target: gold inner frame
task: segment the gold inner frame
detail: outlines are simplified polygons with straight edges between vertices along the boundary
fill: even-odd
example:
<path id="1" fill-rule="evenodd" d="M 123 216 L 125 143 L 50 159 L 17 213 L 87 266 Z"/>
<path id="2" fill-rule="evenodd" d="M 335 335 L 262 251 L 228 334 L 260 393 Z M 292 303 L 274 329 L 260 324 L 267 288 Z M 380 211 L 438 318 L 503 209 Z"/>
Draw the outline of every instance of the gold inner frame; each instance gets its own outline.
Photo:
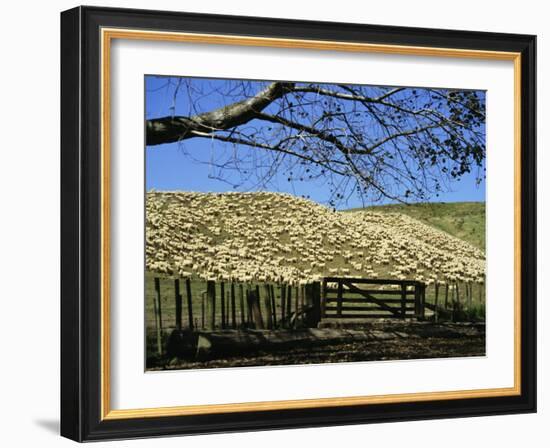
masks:
<path id="1" fill-rule="evenodd" d="M 521 395 L 521 264 L 521 71 L 521 53 L 474 50 L 327 41 L 204 34 L 145 31 L 141 30 L 102 28 L 101 33 L 101 201 L 101 348 L 101 420 L 192 415 L 219 413 L 294 409 L 391 403 L 418 402 L 425 401 L 510 396 Z M 467 390 L 342 397 L 219 404 L 178 406 L 131 409 L 110 409 L 110 368 L 110 162 L 110 51 L 112 39 L 183 42 L 222 45 L 230 45 L 374 53 L 514 61 L 514 67 L 514 387 Z"/>

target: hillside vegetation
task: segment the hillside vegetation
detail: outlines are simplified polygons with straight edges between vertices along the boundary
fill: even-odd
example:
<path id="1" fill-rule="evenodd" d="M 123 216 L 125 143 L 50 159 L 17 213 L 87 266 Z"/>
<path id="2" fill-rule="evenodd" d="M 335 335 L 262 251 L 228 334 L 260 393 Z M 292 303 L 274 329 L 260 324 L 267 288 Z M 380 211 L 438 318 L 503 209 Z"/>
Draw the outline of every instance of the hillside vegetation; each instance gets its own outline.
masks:
<path id="1" fill-rule="evenodd" d="M 407 205 L 398 204 L 374 206 L 363 209 L 352 209 L 347 211 L 353 212 L 364 210 L 368 210 L 376 212 L 395 213 L 402 213 L 468 242 L 485 251 L 485 202 L 456 202 L 454 203 L 422 203 Z"/>
<path id="2" fill-rule="evenodd" d="M 171 276 L 242 282 L 280 282 L 300 284 L 317 280 L 324 276 L 356 276 L 372 278 L 378 277 L 417 280 L 431 284 L 436 280 L 442 282 L 483 282 L 485 273 L 485 254 L 480 248 L 453 236 L 448 229 L 440 230 L 408 215 L 413 212 L 397 213 L 390 207 L 349 212 L 335 212 L 317 203 L 290 195 L 266 192 L 232 193 L 155 192 L 147 192 L 146 209 L 146 263 L 148 271 Z M 444 212 L 435 210 L 433 217 L 442 229 L 446 219 Z"/>

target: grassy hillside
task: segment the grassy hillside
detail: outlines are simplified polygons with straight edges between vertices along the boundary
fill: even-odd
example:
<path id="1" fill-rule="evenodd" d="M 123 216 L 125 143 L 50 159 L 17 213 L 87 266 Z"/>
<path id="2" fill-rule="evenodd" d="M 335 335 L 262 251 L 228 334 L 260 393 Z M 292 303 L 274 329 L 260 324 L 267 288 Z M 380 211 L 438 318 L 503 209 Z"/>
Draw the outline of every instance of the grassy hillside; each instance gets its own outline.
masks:
<path id="1" fill-rule="evenodd" d="M 405 205 L 400 204 L 377 206 L 369 207 L 365 209 L 352 209 L 348 211 L 368 210 L 376 212 L 387 212 L 404 214 L 418 220 L 470 243 L 479 248 L 485 250 L 485 202 L 456 202 L 454 203 L 429 203 Z"/>

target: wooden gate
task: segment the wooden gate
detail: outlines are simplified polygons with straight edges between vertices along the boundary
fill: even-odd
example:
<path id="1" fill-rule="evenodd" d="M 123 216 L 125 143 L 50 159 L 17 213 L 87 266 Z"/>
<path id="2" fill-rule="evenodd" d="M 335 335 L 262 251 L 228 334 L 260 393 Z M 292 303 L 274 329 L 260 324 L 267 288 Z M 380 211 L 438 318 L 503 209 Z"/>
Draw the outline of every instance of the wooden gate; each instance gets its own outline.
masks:
<path id="1" fill-rule="evenodd" d="M 323 318 L 353 318 L 357 319 L 370 318 L 424 318 L 424 310 L 426 285 L 421 282 L 406 280 L 371 279 L 357 278 L 343 278 L 327 277 L 322 280 L 321 314 Z"/>

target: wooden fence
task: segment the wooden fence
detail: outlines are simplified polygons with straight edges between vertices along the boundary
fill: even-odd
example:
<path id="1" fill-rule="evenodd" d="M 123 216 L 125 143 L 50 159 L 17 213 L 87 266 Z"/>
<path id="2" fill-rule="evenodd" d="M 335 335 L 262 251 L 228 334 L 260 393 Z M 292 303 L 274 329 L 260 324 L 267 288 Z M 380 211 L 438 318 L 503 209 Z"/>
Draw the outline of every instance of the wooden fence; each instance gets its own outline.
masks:
<path id="1" fill-rule="evenodd" d="M 192 288 L 192 282 L 189 278 L 167 280 L 154 277 L 153 309 L 156 350 L 161 355 L 163 335 L 170 329 L 207 330 L 217 330 L 247 328 L 268 330 L 282 328 L 316 327 L 321 317 L 320 308 L 320 282 L 298 286 L 283 284 L 251 284 L 232 282 L 221 282 L 209 281 L 203 282 L 199 292 L 196 286 Z M 172 294 L 174 303 L 169 313 L 165 312 L 169 301 Z"/>
<path id="2" fill-rule="evenodd" d="M 423 319 L 425 311 L 425 294 L 426 288 L 425 284 L 417 281 L 352 278 L 338 278 L 328 277 L 323 280 L 321 307 L 322 318 L 353 318 L 358 319 L 381 318 L 414 318 Z"/>
<path id="3" fill-rule="evenodd" d="M 473 283 L 464 283 L 460 289 L 458 284 L 435 284 L 430 291 L 430 300 L 426 302 L 426 287 L 424 283 L 408 280 L 394 280 L 328 277 L 322 281 L 300 286 L 284 284 L 257 284 L 229 282 L 202 281 L 187 279 L 150 278 L 149 297 L 153 297 L 151 320 L 147 320 L 150 334 L 154 333 L 155 349 L 161 355 L 163 350 L 163 337 L 174 328 L 188 331 L 235 329 L 287 329 L 304 327 L 313 328 L 324 318 L 351 319 L 398 318 L 425 318 L 428 309 L 429 317 L 436 321 L 440 318 L 454 320 L 460 310 L 474 309 L 484 303 L 484 290 L 479 284 L 474 291 Z"/>

